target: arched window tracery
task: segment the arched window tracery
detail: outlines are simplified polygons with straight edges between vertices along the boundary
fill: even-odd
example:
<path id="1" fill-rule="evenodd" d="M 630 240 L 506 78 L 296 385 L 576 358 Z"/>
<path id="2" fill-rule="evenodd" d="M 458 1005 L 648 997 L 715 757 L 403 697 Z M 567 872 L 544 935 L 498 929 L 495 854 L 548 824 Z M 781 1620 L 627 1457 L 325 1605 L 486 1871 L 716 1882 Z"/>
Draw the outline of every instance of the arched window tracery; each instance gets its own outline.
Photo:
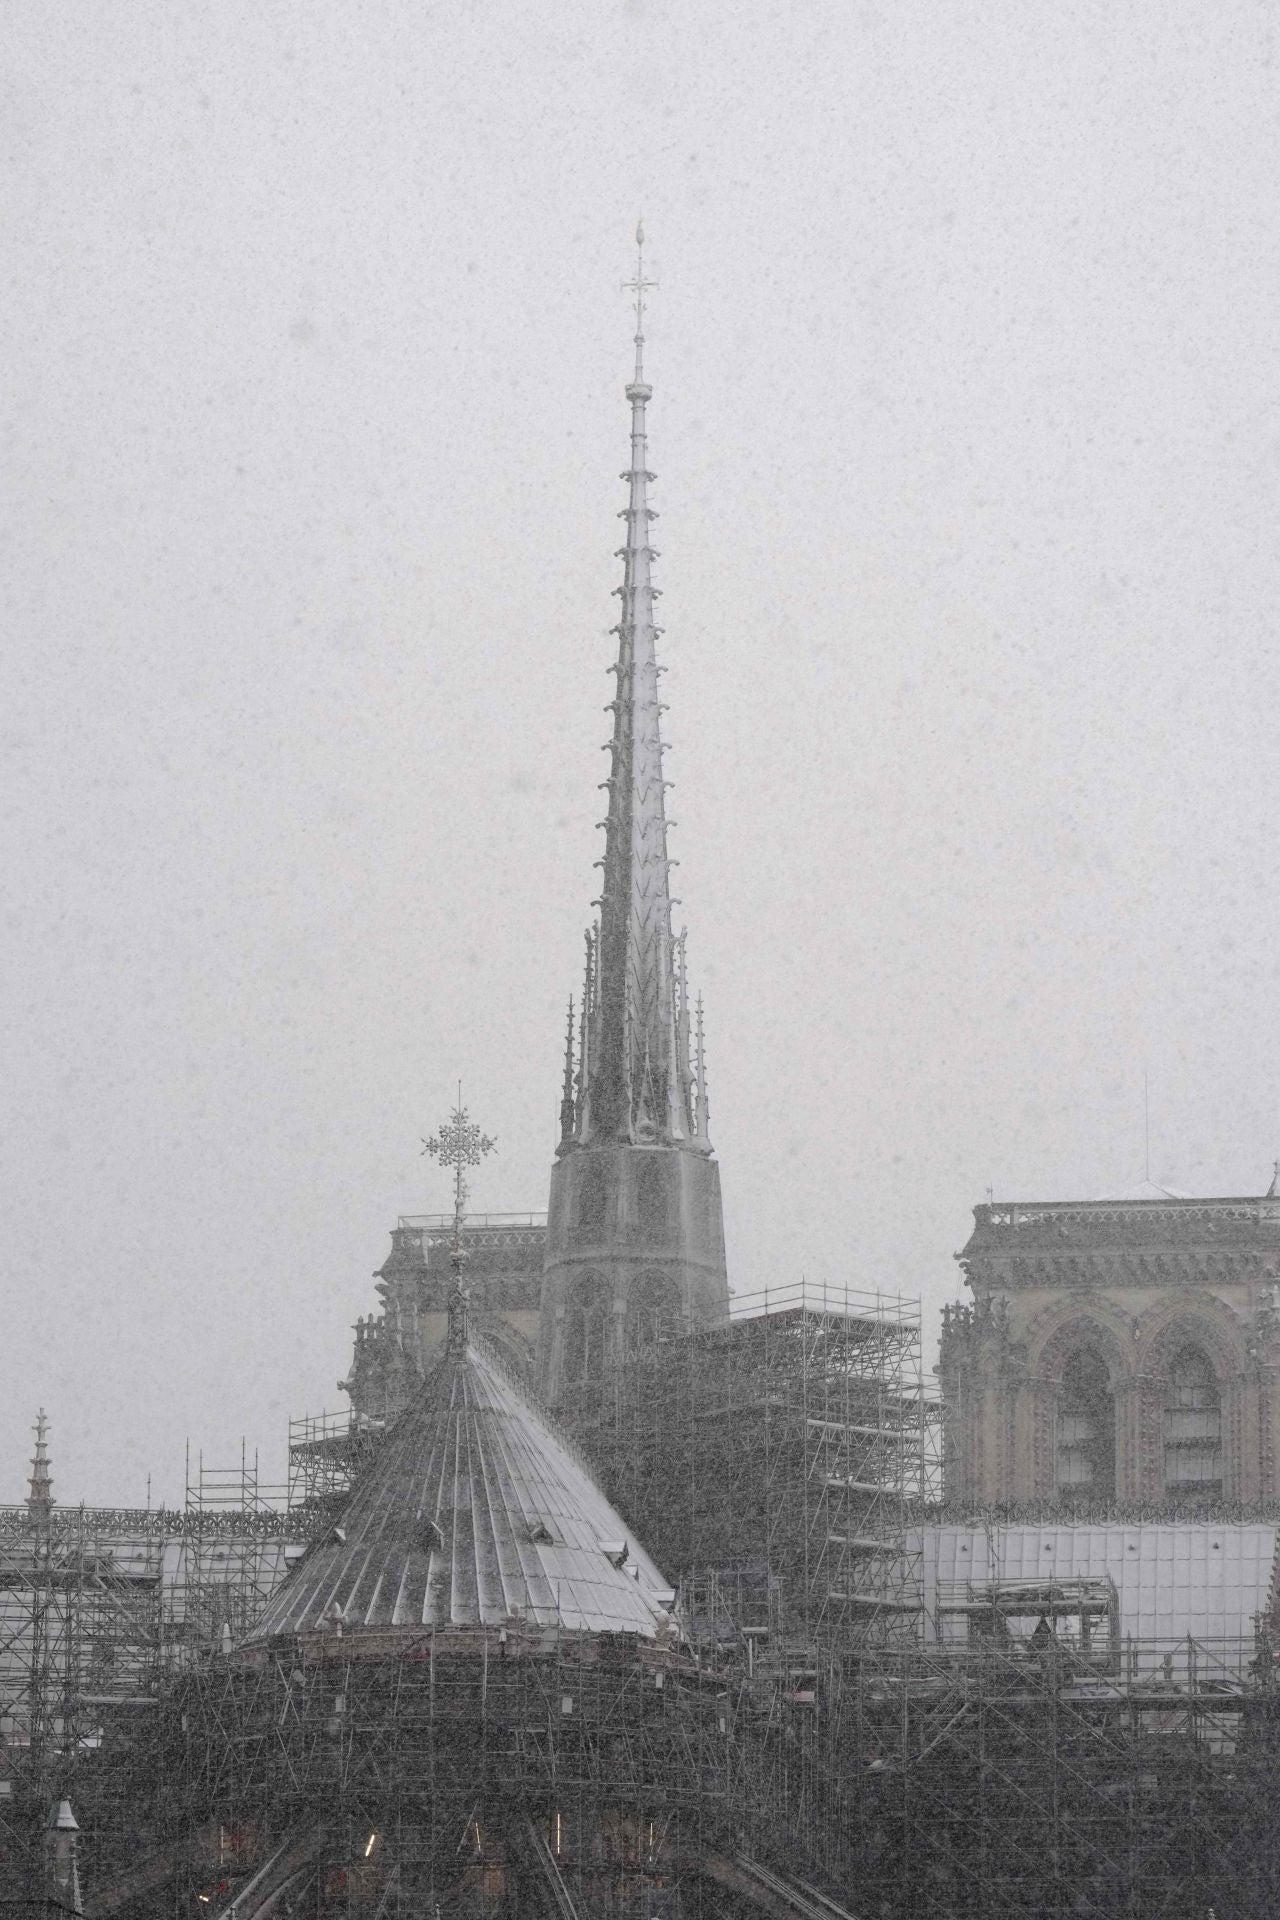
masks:
<path id="1" fill-rule="evenodd" d="M 1222 1422 L 1221 1396 L 1214 1370 L 1202 1347 L 1190 1342 L 1177 1351 L 1170 1365 L 1165 1395 L 1163 1428 L 1165 1492 L 1191 1498 L 1212 1499 L 1223 1495 Z"/>
<path id="2" fill-rule="evenodd" d="M 683 1321 L 682 1300 L 678 1284 L 668 1276 L 658 1273 L 639 1275 L 631 1286 L 626 1327 L 627 1346 L 631 1349 L 651 1346 L 679 1331 Z"/>
<path id="3" fill-rule="evenodd" d="M 586 1273 L 572 1282 L 567 1296 L 564 1323 L 562 1372 L 564 1383 L 570 1384 L 599 1378 L 609 1357 L 612 1314 L 612 1296 L 607 1284 L 598 1274 Z"/>
<path id="4" fill-rule="evenodd" d="M 1116 1487 L 1115 1402 L 1106 1360 L 1096 1347 L 1085 1345 L 1074 1351 L 1064 1367 L 1058 1402 L 1055 1471 L 1056 1490 L 1063 1498 L 1081 1503 L 1114 1500 Z"/>

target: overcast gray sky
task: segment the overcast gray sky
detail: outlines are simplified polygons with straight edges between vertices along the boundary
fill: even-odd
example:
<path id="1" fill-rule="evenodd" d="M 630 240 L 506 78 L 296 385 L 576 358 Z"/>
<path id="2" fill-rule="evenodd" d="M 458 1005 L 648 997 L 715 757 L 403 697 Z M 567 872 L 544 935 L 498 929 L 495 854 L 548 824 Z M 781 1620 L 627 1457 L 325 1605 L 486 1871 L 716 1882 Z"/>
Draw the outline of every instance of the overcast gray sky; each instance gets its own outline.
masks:
<path id="1" fill-rule="evenodd" d="M 279 1475 L 287 1414 L 331 1406 L 396 1212 L 445 1206 L 446 1179 L 417 1153 L 463 1075 L 470 1107 L 501 1147 L 473 1181 L 476 1207 L 543 1206 L 555 1131 L 562 1022 L 594 888 L 626 428 L 631 227 L 643 211 L 657 278 L 649 354 L 679 890 L 708 1014 L 713 1131 L 723 1170 L 731 1280 L 742 1291 L 800 1276 L 950 1298 L 973 1203 L 985 1196 L 1092 1197 L 1142 1178 L 1142 1074 L 1151 1073 L 1152 1173 L 1189 1192 L 1261 1191 L 1279 1146 L 1276 902 L 1280 215 L 1275 6 L 1242 0 L 547 1 L 295 0 L 8 0 L 0 30 L 5 662 L 3 1332 L 0 1498 L 21 1498 L 35 1406 L 49 1408 L 60 1499 L 181 1498 L 184 1436 L 221 1462 L 247 1437 Z"/>

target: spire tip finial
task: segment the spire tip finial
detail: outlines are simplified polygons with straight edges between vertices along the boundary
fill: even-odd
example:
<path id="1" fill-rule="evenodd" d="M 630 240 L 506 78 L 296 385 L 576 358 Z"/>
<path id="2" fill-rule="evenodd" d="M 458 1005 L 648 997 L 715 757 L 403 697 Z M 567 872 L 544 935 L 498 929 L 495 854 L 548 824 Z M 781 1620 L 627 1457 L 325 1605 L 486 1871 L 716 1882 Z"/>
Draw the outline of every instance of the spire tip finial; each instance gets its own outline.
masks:
<path id="1" fill-rule="evenodd" d="M 632 281 L 624 283 L 624 289 L 634 294 L 636 329 L 634 337 L 636 353 L 634 378 L 627 392 L 634 399 L 638 397 L 637 390 L 644 387 L 642 356 L 644 333 L 645 293 L 656 288 L 658 283 L 645 278 L 643 257 L 645 241 L 643 219 L 637 221 L 636 229 L 637 263 L 635 275 Z"/>

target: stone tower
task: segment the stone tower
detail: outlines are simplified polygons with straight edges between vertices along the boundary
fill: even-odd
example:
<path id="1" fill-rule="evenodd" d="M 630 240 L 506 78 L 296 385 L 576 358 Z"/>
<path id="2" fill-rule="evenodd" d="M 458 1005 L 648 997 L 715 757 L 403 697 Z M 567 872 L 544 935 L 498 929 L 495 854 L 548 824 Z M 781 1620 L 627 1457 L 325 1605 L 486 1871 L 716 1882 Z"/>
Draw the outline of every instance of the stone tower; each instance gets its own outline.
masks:
<path id="1" fill-rule="evenodd" d="M 709 1140 L 701 1003 L 690 1009 L 683 932 L 673 937 L 655 624 L 648 487 L 646 407 L 652 392 L 643 375 L 644 242 L 639 231 L 634 377 L 625 390 L 632 411 L 622 588 L 611 731 L 600 918 L 587 935 L 585 981 L 577 1022 L 570 1006 L 557 1158 L 551 1176 L 541 1320 L 540 1374 L 544 1395 L 555 1404 L 569 1398 L 611 1358 L 692 1320 L 723 1317 L 728 1305 L 719 1174 Z"/>
<path id="2" fill-rule="evenodd" d="M 977 1509 L 1053 1503 L 1060 1511 L 1096 1518 L 1137 1505 L 1143 1513 L 1275 1501 L 1280 1482 L 1280 1171 L 1267 1195 L 1192 1199 L 1146 1184 L 1135 1194 L 1086 1203 L 990 1203 L 974 1208 L 975 1228 L 959 1258 L 973 1301 L 944 1309 L 939 1369 L 944 1411 L 946 1493 L 952 1505 Z"/>

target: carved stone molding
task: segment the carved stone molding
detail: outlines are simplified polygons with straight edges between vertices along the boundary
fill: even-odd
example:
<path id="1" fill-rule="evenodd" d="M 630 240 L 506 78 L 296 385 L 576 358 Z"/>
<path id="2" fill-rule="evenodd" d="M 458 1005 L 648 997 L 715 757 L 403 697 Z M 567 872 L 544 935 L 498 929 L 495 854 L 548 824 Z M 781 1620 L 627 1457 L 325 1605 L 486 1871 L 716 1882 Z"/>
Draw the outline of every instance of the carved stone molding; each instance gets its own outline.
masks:
<path id="1" fill-rule="evenodd" d="M 1133 1318 L 1107 1299 L 1076 1298 L 1046 1307 L 1028 1326 L 1025 1342 L 1030 1367 L 1037 1379 L 1060 1382 L 1065 1365 L 1075 1350 L 1092 1343 L 1106 1356 L 1113 1393 L 1135 1369 Z"/>
<path id="2" fill-rule="evenodd" d="M 1226 1252 L 1211 1249 L 1189 1252 L 1143 1249 L 1130 1252 L 1091 1252 L 1087 1250 L 1044 1254 L 1018 1252 L 1006 1259 L 967 1262 L 967 1278 L 977 1294 L 995 1290 L 1021 1291 L 1083 1287 L 1093 1289 L 1181 1286 L 1207 1284 L 1250 1286 L 1276 1270 L 1276 1259 L 1251 1250 Z"/>
<path id="3" fill-rule="evenodd" d="M 1248 1331 L 1243 1321 L 1225 1302 L 1202 1290 L 1185 1289 L 1174 1299 L 1157 1303 L 1140 1316 L 1137 1324 L 1139 1365 L 1142 1372 L 1165 1380 L 1177 1352 L 1186 1345 L 1199 1345 L 1204 1350 L 1220 1383 L 1251 1370 Z"/>

